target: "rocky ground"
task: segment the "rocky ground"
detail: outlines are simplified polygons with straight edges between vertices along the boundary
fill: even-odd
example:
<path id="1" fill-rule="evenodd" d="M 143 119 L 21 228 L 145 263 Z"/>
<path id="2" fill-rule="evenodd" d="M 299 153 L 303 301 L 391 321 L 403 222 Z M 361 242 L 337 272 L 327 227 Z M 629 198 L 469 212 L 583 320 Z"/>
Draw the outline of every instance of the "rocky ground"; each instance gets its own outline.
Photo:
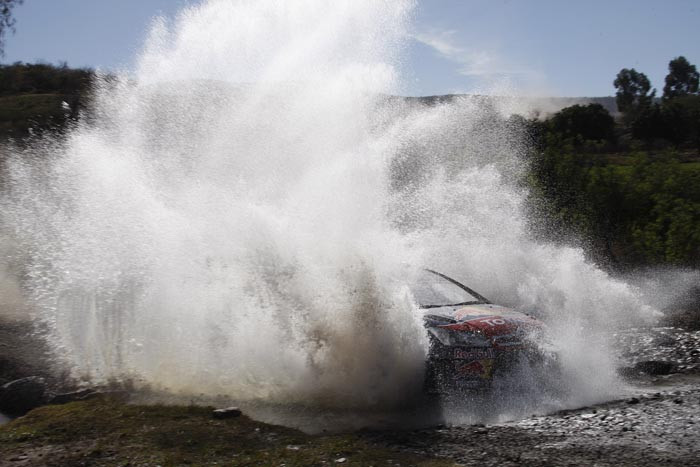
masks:
<path id="1" fill-rule="evenodd" d="M 658 327 L 654 328 L 637 328 L 620 331 L 613 336 L 621 352 L 623 362 L 630 368 L 636 367 L 644 367 L 644 362 L 664 362 L 669 365 L 668 370 L 661 373 L 679 373 L 683 374 L 700 373 L 700 330 L 689 330 L 678 327 Z"/>
<path id="2" fill-rule="evenodd" d="M 627 399 L 560 413 L 490 426 L 483 425 L 446 427 L 403 432 L 391 432 L 373 433 L 373 439 L 395 448 L 411 452 L 448 458 L 462 465 L 485 466 L 617 466 L 697 466 L 700 452 L 700 387 L 697 379 L 691 386 L 686 379 L 680 388 L 667 389 Z"/>
<path id="3" fill-rule="evenodd" d="M 597 466 L 697 466 L 700 455 L 700 332 L 674 327 L 662 327 L 649 329 L 629 329 L 616 334 L 625 367 L 620 370 L 628 379 L 634 394 L 627 398 L 587 407 L 493 425 L 450 426 L 400 432 L 394 430 L 371 433 L 373 440 L 400 450 L 451 459 L 461 465 L 474 466 Z"/>

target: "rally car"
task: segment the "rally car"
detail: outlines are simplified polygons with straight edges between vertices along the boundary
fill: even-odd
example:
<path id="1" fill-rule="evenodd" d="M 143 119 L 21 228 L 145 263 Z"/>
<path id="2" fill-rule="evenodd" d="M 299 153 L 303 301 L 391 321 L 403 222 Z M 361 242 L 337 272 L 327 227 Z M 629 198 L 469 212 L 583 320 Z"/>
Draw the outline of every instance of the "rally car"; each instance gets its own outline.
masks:
<path id="1" fill-rule="evenodd" d="M 540 367 L 551 364 L 556 358 L 543 344 L 544 324 L 536 318 L 515 310 L 494 304 L 470 288 L 443 274 L 426 268 L 419 272 L 411 288 L 422 312 L 429 339 L 429 349 L 426 368 L 426 391 L 430 393 L 450 393 L 468 390 L 481 390 L 488 389 L 496 377 L 515 371 L 524 365 Z"/>

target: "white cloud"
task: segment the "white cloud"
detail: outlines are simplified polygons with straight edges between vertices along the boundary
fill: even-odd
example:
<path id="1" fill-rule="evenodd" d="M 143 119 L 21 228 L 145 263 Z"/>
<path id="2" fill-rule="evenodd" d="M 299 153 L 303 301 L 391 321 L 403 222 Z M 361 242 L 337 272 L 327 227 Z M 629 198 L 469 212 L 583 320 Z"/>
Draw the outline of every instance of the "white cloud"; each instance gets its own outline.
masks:
<path id="1" fill-rule="evenodd" d="M 413 35 L 414 39 L 436 50 L 440 54 L 449 59 L 454 59 L 463 53 L 462 48 L 454 45 L 452 39 L 456 32 L 455 30 L 448 30 L 438 31 L 432 30 L 427 32 L 423 32 Z"/>
<path id="2" fill-rule="evenodd" d="M 492 50 L 471 48 L 465 47 L 459 44 L 456 30 L 445 30 L 431 29 L 412 35 L 415 40 L 433 49 L 439 55 L 457 65 L 456 72 L 462 75 L 470 77 L 489 79 L 497 77 L 532 77 L 539 76 L 539 74 L 525 67 L 514 66 L 502 58 L 499 54 Z"/>

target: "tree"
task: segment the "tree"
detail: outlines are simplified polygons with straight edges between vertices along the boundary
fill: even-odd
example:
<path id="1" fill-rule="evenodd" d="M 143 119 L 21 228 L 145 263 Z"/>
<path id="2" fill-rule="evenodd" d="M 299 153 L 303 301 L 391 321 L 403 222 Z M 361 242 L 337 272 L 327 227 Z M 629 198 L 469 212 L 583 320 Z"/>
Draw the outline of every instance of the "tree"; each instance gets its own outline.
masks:
<path id="1" fill-rule="evenodd" d="M 689 109 L 676 99 L 664 103 L 661 108 L 662 126 L 662 131 L 663 137 L 677 147 L 690 138 L 692 129 Z"/>
<path id="2" fill-rule="evenodd" d="M 0 0 L 0 57 L 4 55 L 4 37 L 7 30 L 14 32 L 15 19 L 12 15 L 13 8 L 18 5 L 23 3 L 23 0 Z"/>
<path id="3" fill-rule="evenodd" d="M 697 94 L 699 85 L 700 77 L 695 66 L 689 63 L 685 57 L 679 56 L 669 62 L 669 74 L 665 77 L 664 96 L 664 100 L 685 96 L 691 94 Z"/>
<path id="4" fill-rule="evenodd" d="M 552 131 L 566 138 L 579 138 L 583 140 L 613 142 L 615 138 L 615 124 L 614 120 L 607 110 L 601 104 L 590 104 L 585 106 L 581 105 L 575 105 L 565 108 L 558 112 L 549 120 L 549 124 Z"/>
<path id="5" fill-rule="evenodd" d="M 631 124 L 632 134 L 634 138 L 641 140 L 650 145 L 656 140 L 665 137 L 664 122 L 660 104 L 653 104 L 645 108 L 641 109 L 634 119 Z"/>
<path id="6" fill-rule="evenodd" d="M 617 109 L 631 119 L 642 111 L 650 106 L 656 93 L 655 89 L 649 93 L 651 89 L 650 81 L 645 74 L 637 72 L 635 69 L 628 69 L 624 68 L 618 74 L 613 84 L 617 90 L 616 96 Z"/>

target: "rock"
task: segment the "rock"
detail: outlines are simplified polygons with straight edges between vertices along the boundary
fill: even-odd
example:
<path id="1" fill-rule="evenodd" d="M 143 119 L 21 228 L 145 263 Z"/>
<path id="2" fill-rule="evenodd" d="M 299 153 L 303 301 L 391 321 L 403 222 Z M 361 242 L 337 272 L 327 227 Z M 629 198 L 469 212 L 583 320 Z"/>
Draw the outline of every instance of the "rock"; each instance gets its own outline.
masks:
<path id="1" fill-rule="evenodd" d="M 342 457 L 337 459 L 336 458 L 335 463 L 345 463 L 347 460 L 347 458 Z"/>
<path id="2" fill-rule="evenodd" d="M 677 366 L 672 362 L 656 360 L 651 360 L 649 361 L 644 361 L 636 363 L 633 368 L 637 371 L 649 375 L 658 376 L 663 375 L 667 375 L 674 372 Z"/>
<path id="3" fill-rule="evenodd" d="M 636 397 L 632 397 L 626 402 L 629 404 L 638 404 L 640 401 L 640 399 Z"/>
<path id="4" fill-rule="evenodd" d="M 217 419 L 225 419 L 238 417 L 242 414 L 241 410 L 237 407 L 227 407 L 229 408 L 217 409 L 213 411 L 213 417 Z"/>
<path id="5" fill-rule="evenodd" d="M 676 298 L 675 303 L 670 306 L 665 312 L 666 317 L 661 321 L 668 325 L 677 326 L 692 330 L 700 330 L 700 286 L 696 285 L 680 296 Z"/>
<path id="6" fill-rule="evenodd" d="M 12 415 L 22 415 L 32 409 L 43 405 L 46 401 L 46 387 L 45 380 L 40 377 L 32 376 L 12 381 L 0 387 L 0 411 Z"/>
<path id="7" fill-rule="evenodd" d="M 91 389 L 85 389 L 81 390 L 72 392 L 57 394 L 50 398 L 48 402 L 50 404 L 54 404 L 59 405 L 77 401 L 86 400 L 98 396 L 100 393 Z"/>
<path id="8" fill-rule="evenodd" d="M 664 347 L 672 347 L 676 344 L 676 340 L 672 336 L 665 334 L 661 334 L 653 337 L 653 344 L 657 346 Z"/>

